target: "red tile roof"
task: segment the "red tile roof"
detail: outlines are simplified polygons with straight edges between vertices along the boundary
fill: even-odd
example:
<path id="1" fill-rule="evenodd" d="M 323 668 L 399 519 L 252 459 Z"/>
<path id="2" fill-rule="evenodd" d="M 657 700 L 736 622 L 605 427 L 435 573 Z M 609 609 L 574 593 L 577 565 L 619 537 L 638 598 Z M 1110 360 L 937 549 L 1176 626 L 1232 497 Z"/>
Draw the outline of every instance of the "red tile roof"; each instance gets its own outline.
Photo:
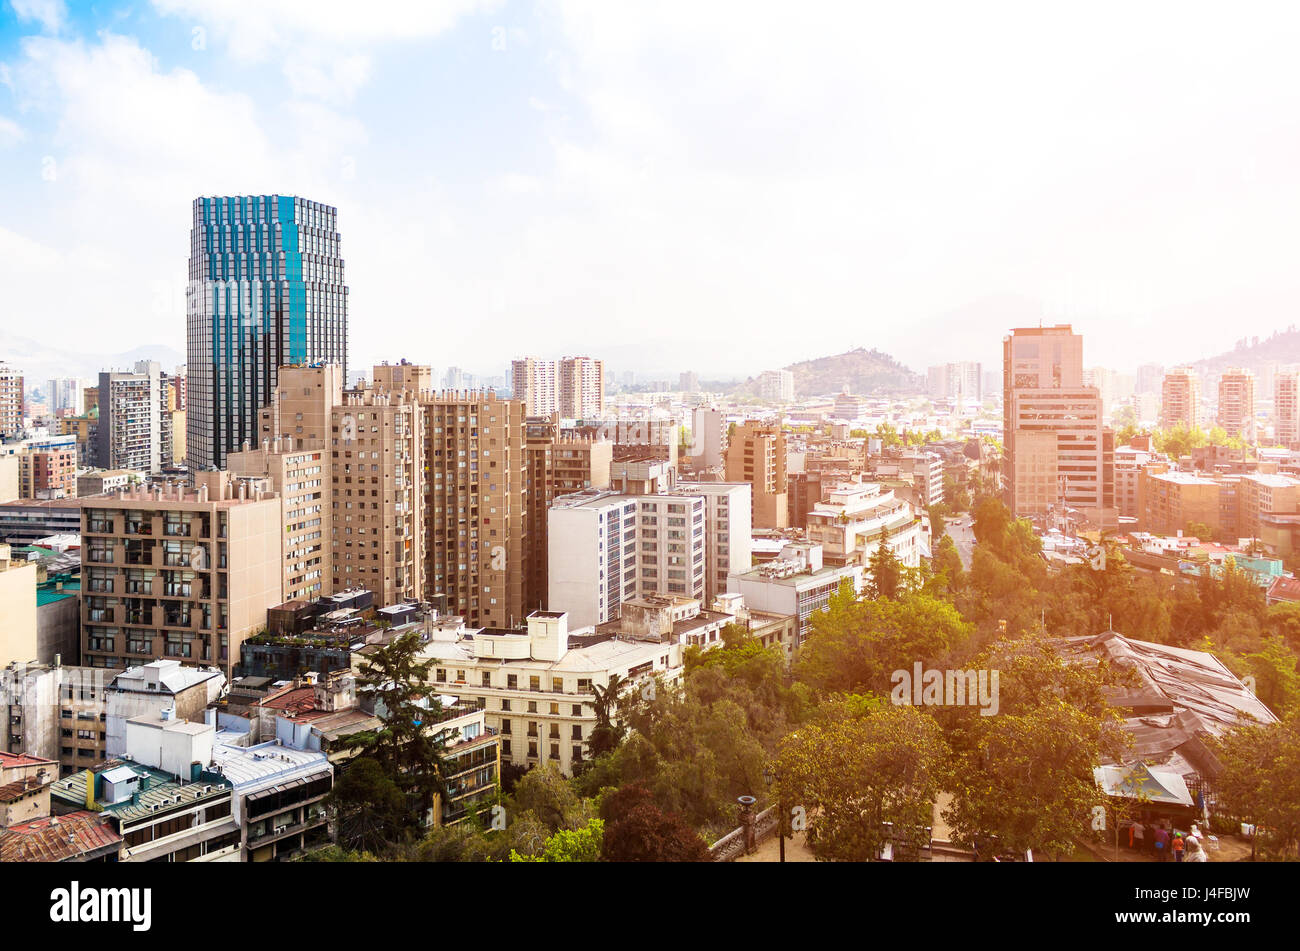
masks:
<path id="1" fill-rule="evenodd" d="M 14 825 L 0 832 L 0 863 L 31 861 L 48 862 L 74 860 L 85 853 L 120 844 L 122 839 L 98 814 L 86 811 L 80 811 L 57 817 L 45 817 Z"/>

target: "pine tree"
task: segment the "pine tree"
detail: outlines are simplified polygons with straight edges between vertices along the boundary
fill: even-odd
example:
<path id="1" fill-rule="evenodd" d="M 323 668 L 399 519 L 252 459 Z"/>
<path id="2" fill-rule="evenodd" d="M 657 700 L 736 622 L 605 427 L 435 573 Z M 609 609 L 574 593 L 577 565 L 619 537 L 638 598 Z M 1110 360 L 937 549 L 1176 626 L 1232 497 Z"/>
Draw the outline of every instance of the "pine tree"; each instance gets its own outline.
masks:
<path id="1" fill-rule="evenodd" d="M 873 599 L 886 598 L 893 600 L 898 596 L 902 575 L 902 566 L 889 543 L 889 533 L 887 528 L 882 528 L 879 544 L 868 560 L 869 577 L 866 586 L 868 596 Z"/>

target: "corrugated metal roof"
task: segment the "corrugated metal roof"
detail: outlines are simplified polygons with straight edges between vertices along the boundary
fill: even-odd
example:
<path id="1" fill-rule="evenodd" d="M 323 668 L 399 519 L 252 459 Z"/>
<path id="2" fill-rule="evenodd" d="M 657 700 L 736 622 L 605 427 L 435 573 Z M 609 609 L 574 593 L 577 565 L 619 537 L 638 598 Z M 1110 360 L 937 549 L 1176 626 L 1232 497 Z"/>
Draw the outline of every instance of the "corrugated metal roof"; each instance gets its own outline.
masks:
<path id="1" fill-rule="evenodd" d="M 120 847 L 121 837 L 97 814 L 85 810 L 57 817 L 46 817 L 14 825 L 0 832 L 0 863 L 17 862 L 54 862 L 75 860 L 84 855 L 116 845 Z"/>

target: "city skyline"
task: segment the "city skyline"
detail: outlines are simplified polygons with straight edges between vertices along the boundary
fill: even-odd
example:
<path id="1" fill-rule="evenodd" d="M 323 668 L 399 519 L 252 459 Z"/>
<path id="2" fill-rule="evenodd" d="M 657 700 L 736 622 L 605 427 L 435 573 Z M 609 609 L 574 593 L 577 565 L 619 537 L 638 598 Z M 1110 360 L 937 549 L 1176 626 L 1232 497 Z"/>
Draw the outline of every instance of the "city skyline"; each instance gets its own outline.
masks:
<path id="1" fill-rule="evenodd" d="M 827 12 L 776 29 L 776 8 L 756 8 L 745 24 L 675 8 L 633 12 L 571 4 L 545 11 L 502 3 L 407 8 L 388 3 L 362 17 L 328 3 L 312 19 L 275 4 L 248 21 L 183 0 L 158 0 L 150 6 L 91 8 L 21 2 L 0 9 L 0 166 L 8 183 L 0 221 L 0 271 L 21 330 L 52 319 L 68 322 L 79 344 L 111 354 L 124 319 L 139 324 L 137 344 L 182 348 L 184 204 L 200 194 L 306 194 L 340 209 L 356 314 L 368 321 L 416 309 L 401 357 L 504 374 L 509 363 L 483 335 L 445 335 L 445 326 L 492 323 L 518 335 L 521 353 L 600 352 L 612 368 L 651 375 L 689 370 L 671 357 L 686 339 L 716 350 L 718 375 L 743 378 L 773 366 L 860 346 L 880 348 L 914 369 L 961 358 L 997 363 L 991 339 L 1008 326 L 1069 321 L 1090 327 L 1090 364 L 1128 369 L 1126 354 L 1167 345 L 1172 364 L 1227 350 L 1242 333 L 1265 335 L 1292 322 L 1298 193 L 1288 179 L 1297 142 L 1270 117 L 1293 111 L 1295 91 L 1278 77 L 1297 27 L 1292 14 L 1266 30 L 1180 10 L 1174 19 L 1147 10 L 1121 35 L 1099 17 L 1067 51 L 1029 39 L 1061 24 L 1035 8 L 944 9 L 945 23 L 918 52 L 910 41 L 929 28 L 915 13 Z M 393 357 L 382 340 L 358 339 L 357 366 Z M 818 314 L 820 339 L 789 341 L 782 328 Z M 51 287 L 49 277 L 75 262 L 85 279 Z M 849 67 L 865 40 L 873 68 Z M 1015 84 L 1027 70 L 1037 77 L 1032 91 Z M 447 90 L 474 89 L 474 107 Z M 725 331 L 737 323 L 753 329 L 740 340 Z M 211 121 L 227 131 L 209 141 Z"/>

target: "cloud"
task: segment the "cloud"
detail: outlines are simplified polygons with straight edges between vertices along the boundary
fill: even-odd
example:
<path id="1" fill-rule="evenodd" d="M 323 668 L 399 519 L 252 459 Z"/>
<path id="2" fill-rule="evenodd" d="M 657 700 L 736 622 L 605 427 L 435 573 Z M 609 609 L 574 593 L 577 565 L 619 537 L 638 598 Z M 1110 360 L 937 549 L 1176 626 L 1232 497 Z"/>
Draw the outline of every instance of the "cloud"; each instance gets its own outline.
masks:
<path id="1" fill-rule="evenodd" d="M 28 37 L 20 46 L 22 57 L 8 65 L 23 114 L 49 127 L 39 144 L 49 154 L 31 207 L 38 211 L 17 221 L 0 211 L 0 226 L 11 228 L 1 248 L 16 249 L 2 278 L 16 312 L 38 325 L 74 327 L 88 345 L 114 352 L 127 325 L 131 339 L 177 345 L 184 336 L 184 266 L 192 200 L 205 194 L 305 194 L 329 202 L 343 193 L 347 157 L 368 140 L 364 124 L 321 103 L 258 101 L 243 93 L 209 86 L 189 69 L 165 69 L 136 39 L 104 31 L 93 40 Z M 58 266 L 63 279 L 54 293 L 48 267 Z M 58 248 L 59 258 L 40 257 L 39 248 Z M 43 267 L 27 267 L 22 260 L 44 261 Z"/>
<path id="2" fill-rule="evenodd" d="M 0 148 L 9 147 L 25 140 L 26 134 L 22 128 L 13 120 L 0 115 Z"/>
<path id="3" fill-rule="evenodd" d="M 10 5 L 20 21 L 38 21 L 43 30 L 49 33 L 59 33 L 66 20 L 66 9 L 62 0 L 10 0 Z"/>

